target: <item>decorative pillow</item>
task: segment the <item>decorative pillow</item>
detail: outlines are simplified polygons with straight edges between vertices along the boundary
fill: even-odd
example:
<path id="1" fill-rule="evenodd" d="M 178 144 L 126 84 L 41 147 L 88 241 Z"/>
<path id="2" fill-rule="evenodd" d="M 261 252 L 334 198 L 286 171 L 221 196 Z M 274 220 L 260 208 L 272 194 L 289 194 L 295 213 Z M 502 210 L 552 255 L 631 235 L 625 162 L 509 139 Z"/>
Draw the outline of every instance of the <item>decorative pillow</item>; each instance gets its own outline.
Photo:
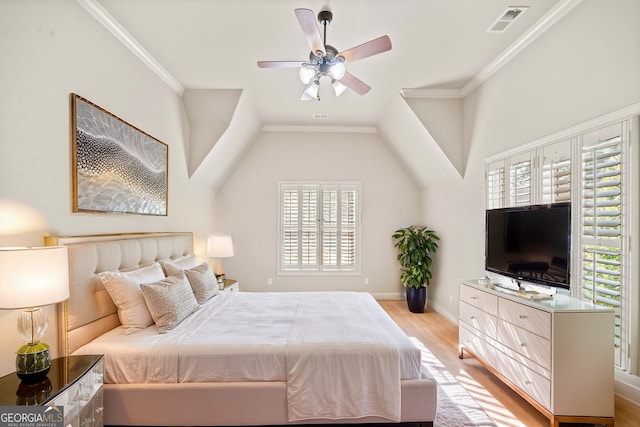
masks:
<path id="1" fill-rule="evenodd" d="M 157 262 L 149 266 L 126 272 L 112 271 L 99 273 L 99 275 L 102 281 L 118 310 L 118 315 L 127 335 L 145 328 L 153 324 L 153 320 L 145 302 L 143 294 L 139 284 L 143 283 L 152 282 L 165 278 L 161 267 Z"/>
<path id="2" fill-rule="evenodd" d="M 183 270 L 190 284 L 196 299 L 199 304 L 202 304 L 218 293 L 218 286 L 216 278 L 210 266 L 206 263 L 202 263 L 193 269 Z"/>
<path id="3" fill-rule="evenodd" d="M 192 313 L 200 308 L 196 300 L 184 273 L 180 272 L 179 274 L 167 277 L 154 283 L 145 283 L 140 285 L 145 300 L 159 333 L 165 333 L 172 329 Z"/>
<path id="4" fill-rule="evenodd" d="M 194 254 L 190 254 L 185 256 L 170 260 L 161 261 L 161 265 L 164 271 L 166 276 L 170 276 L 176 274 L 181 271 L 192 268 L 196 267 L 198 264 Z"/>

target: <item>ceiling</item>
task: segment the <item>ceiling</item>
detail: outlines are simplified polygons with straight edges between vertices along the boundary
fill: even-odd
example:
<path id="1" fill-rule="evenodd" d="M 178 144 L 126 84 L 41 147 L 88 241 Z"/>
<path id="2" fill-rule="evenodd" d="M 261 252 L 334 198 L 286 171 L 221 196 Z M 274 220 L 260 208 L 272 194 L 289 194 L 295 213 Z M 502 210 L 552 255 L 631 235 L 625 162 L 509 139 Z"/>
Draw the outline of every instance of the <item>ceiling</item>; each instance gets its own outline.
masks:
<path id="1" fill-rule="evenodd" d="M 512 2 L 507 0 L 342 0 L 77 0 L 86 7 L 100 10 L 102 22 L 118 29 L 124 42 L 143 48 L 157 72 L 180 94 L 186 89 L 243 89 L 243 95 L 254 107 L 263 124 L 269 126 L 375 126 L 397 96 L 407 89 L 444 89 L 446 93 L 463 94 L 477 78 L 516 44 L 541 25 L 557 9 L 558 0 L 518 0 L 516 6 L 530 6 L 504 33 L 488 33 L 488 29 Z M 389 35 L 393 46 L 391 51 L 347 64 L 348 71 L 373 88 L 363 97 L 348 89 L 339 99 L 332 92 L 329 81 L 322 80 L 319 101 L 299 101 L 304 86 L 298 78 L 298 69 L 258 69 L 257 60 L 306 60 L 310 50 L 294 13 L 294 8 L 310 8 L 316 13 L 326 8 L 333 12 L 333 20 L 327 29 L 327 43 L 342 51 L 383 35 Z M 313 119 L 314 114 L 328 115 L 325 119 Z"/>

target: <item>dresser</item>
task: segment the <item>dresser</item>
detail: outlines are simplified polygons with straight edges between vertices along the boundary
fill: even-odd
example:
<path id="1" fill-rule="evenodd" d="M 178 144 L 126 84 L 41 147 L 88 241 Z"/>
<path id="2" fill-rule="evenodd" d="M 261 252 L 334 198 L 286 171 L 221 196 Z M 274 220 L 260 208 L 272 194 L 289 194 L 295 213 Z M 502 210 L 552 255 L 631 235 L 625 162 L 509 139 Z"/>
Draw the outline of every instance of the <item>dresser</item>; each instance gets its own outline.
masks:
<path id="1" fill-rule="evenodd" d="M 51 361 L 51 368 L 45 380 L 35 383 L 24 383 L 13 373 L 0 378 L 0 406 L 18 406 L 51 405 L 64 407 L 64 427 L 103 427 L 103 355 L 81 355 L 56 358 Z"/>
<path id="2" fill-rule="evenodd" d="M 561 294 L 554 295 L 552 299 L 540 300 L 531 300 L 521 297 L 515 292 L 488 284 L 481 284 L 476 280 L 463 280 L 460 285 L 459 342 L 459 355 L 462 359 L 465 351 L 475 357 L 493 373 L 550 419 L 551 426 L 557 426 L 561 423 L 597 423 L 613 426 L 614 402 L 614 311 Z"/>

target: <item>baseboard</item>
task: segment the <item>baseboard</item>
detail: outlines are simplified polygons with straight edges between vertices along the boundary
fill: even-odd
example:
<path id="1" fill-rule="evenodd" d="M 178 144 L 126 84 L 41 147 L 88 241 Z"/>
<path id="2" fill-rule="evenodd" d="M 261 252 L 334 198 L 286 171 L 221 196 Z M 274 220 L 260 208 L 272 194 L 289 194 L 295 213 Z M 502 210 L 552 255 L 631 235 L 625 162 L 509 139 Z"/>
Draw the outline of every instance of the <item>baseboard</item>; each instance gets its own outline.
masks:
<path id="1" fill-rule="evenodd" d="M 428 300 L 426 305 L 444 317 L 448 320 L 455 325 L 458 325 L 458 320 L 457 316 L 454 316 L 450 313 L 442 306 L 434 301 Z"/>
<path id="2" fill-rule="evenodd" d="M 630 401 L 636 405 L 640 406 L 640 376 L 631 375 L 625 372 L 616 369 L 615 374 L 615 389 L 614 387 L 615 394 L 625 399 Z"/>

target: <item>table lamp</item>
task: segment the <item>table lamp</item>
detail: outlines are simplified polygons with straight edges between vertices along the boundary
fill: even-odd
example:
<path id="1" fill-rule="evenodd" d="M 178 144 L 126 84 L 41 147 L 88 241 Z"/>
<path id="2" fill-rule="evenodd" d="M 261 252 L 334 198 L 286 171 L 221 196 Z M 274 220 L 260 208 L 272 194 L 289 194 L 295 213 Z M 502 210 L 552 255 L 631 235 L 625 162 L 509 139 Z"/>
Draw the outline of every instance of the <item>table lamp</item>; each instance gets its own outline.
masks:
<path id="1" fill-rule="evenodd" d="M 223 282 L 225 277 L 222 265 L 222 258 L 231 257 L 234 255 L 232 240 L 230 236 L 209 236 L 207 243 L 207 257 L 216 258 L 216 261 L 214 271 L 219 282 Z"/>
<path id="2" fill-rule="evenodd" d="M 16 373 L 24 382 L 35 382 L 44 379 L 50 368 L 50 351 L 48 345 L 40 341 L 48 327 L 48 319 L 39 307 L 60 302 L 69 298 L 68 252 L 66 247 L 50 247 L 24 248 L 0 248 L 0 309 L 23 309 L 17 320 L 17 328 L 20 335 L 26 342 L 16 353 Z"/>

